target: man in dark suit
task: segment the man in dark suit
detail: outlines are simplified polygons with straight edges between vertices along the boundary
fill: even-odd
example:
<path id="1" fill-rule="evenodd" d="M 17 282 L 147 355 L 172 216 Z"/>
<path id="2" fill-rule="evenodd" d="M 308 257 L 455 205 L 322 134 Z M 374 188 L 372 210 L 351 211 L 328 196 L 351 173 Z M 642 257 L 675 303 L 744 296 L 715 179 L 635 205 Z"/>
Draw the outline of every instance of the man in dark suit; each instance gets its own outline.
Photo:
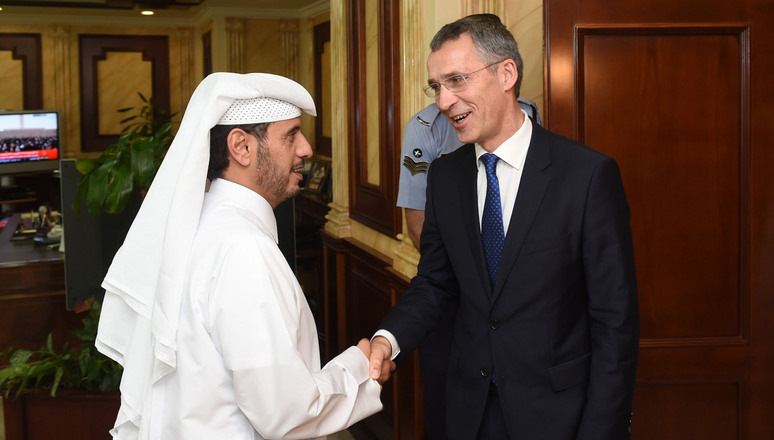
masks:
<path id="1" fill-rule="evenodd" d="M 635 271 L 628 207 L 618 167 L 613 159 L 531 123 L 517 103 L 523 66 L 515 39 L 495 15 L 485 14 L 466 17 L 443 27 L 430 44 L 427 91 L 467 145 L 436 160 L 430 169 L 417 275 L 372 339 L 371 367 L 373 379 L 387 380 L 390 362 L 415 349 L 449 305 L 458 304 L 447 371 L 437 371 L 446 377 L 447 434 L 450 439 L 620 439 L 628 437 L 638 346 L 639 324 Z"/>

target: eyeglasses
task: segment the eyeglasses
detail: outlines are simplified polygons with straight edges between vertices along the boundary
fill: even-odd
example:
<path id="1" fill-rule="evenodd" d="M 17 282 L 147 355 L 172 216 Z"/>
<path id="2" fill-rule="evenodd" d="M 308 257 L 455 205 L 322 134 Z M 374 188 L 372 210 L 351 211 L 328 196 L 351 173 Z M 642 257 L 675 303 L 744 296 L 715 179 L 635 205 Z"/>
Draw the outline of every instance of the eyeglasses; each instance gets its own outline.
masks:
<path id="1" fill-rule="evenodd" d="M 423 88 L 425 95 L 430 98 L 437 98 L 441 90 L 441 85 L 447 88 L 450 92 L 455 93 L 460 92 L 466 88 L 468 84 L 466 79 L 471 76 L 477 73 L 502 62 L 504 59 L 496 62 L 492 63 L 472 72 L 465 74 L 459 74 L 448 77 L 440 83 L 437 82 L 429 84 Z"/>

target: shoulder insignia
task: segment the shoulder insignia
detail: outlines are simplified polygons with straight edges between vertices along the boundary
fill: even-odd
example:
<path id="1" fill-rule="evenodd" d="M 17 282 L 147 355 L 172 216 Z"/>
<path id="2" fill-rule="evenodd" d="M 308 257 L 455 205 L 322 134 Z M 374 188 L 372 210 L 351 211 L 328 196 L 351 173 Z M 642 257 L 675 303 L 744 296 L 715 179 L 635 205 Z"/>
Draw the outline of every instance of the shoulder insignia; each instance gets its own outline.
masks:
<path id="1" fill-rule="evenodd" d="M 419 162 L 414 161 L 409 155 L 404 155 L 403 166 L 407 168 L 411 172 L 412 176 L 421 173 L 426 173 L 429 167 L 429 163 L 425 161 Z"/>
<path id="2" fill-rule="evenodd" d="M 423 125 L 427 127 L 430 127 L 431 123 L 424 120 L 418 116 L 416 116 L 417 121 Z"/>
<path id="3" fill-rule="evenodd" d="M 421 158 L 423 154 L 421 150 L 422 149 L 417 148 L 415 149 L 414 149 L 412 153 L 414 157 L 419 158 Z"/>

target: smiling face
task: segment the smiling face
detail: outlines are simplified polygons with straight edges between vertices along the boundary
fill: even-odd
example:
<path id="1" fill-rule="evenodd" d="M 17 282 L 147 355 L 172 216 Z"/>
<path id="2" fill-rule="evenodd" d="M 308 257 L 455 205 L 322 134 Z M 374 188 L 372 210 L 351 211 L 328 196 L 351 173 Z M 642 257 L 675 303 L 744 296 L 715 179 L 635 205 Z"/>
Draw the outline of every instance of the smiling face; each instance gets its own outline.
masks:
<path id="1" fill-rule="evenodd" d="M 300 172 L 304 165 L 304 160 L 312 156 L 311 146 L 301 132 L 301 126 L 300 117 L 288 120 L 275 122 L 270 124 L 266 133 L 266 138 L 262 143 L 254 136 L 250 136 L 252 142 L 256 142 L 257 146 L 255 152 L 256 164 L 254 168 L 254 180 L 260 194 L 274 207 L 283 201 L 296 195 L 300 189 L 299 184 L 303 177 Z"/>
<path id="2" fill-rule="evenodd" d="M 455 94 L 442 85 L 436 99 L 437 106 L 454 127 L 461 141 L 468 143 L 478 143 L 488 151 L 492 151 L 516 132 L 523 122 L 523 115 L 519 110 L 513 89 L 517 76 L 514 60 L 507 59 L 466 78 L 466 87 Z M 442 82 L 453 75 L 466 75 L 489 64 L 480 60 L 472 40 L 467 34 L 462 34 L 459 38 L 446 41 L 428 56 L 428 83 Z"/>

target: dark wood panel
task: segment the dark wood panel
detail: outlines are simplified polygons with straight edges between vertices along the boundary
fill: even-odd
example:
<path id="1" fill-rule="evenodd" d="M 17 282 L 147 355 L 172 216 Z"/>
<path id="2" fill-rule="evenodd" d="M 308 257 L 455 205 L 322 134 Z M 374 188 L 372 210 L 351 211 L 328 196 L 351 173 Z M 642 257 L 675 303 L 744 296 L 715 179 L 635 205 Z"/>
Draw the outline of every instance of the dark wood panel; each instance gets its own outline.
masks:
<path id="1" fill-rule="evenodd" d="M 315 120 L 315 153 L 328 157 L 332 157 L 332 138 L 323 134 L 324 129 L 323 124 L 323 112 L 333 112 L 333 109 L 324 106 L 323 95 L 323 57 L 326 43 L 330 43 L 331 38 L 330 21 L 327 21 L 314 26 L 314 37 L 314 96 L 318 114 Z M 330 62 L 330 55 L 328 61 Z"/>
<path id="2" fill-rule="evenodd" d="M 49 333 L 53 334 L 55 346 L 61 346 L 66 342 L 77 343 L 77 339 L 70 333 L 70 329 L 80 327 L 80 317 L 72 312 L 68 312 L 65 305 L 65 288 L 63 260 L 59 252 L 49 250 L 45 247 L 35 246 L 31 241 L 13 242 L 9 240 L 19 220 L 19 214 L 13 216 L 6 227 L 0 234 L 0 300 L 0 352 L 10 347 L 34 350 L 44 346 Z M 6 359 L 0 359 L 0 364 L 4 363 Z"/>
<path id="3" fill-rule="evenodd" d="M 634 27 L 579 29 L 579 94 L 578 123 L 580 140 L 617 159 L 621 168 L 631 209 L 641 305 L 649 312 L 642 317 L 642 338 L 647 339 L 677 338 L 746 337 L 749 292 L 741 287 L 749 285 L 740 272 L 746 265 L 747 244 L 741 240 L 748 226 L 746 204 L 742 198 L 746 192 L 746 164 L 748 145 L 741 140 L 741 118 L 729 116 L 739 114 L 749 90 L 744 90 L 746 74 L 739 67 L 746 64 L 746 28 L 710 28 Z"/>
<path id="4" fill-rule="evenodd" d="M 647 439 L 672 440 L 699 439 L 722 439 L 727 440 L 743 438 L 741 431 L 742 426 L 740 406 L 744 398 L 746 384 L 739 382 L 717 383 L 656 383 L 640 384 L 635 395 L 633 409 L 634 415 L 632 440 Z M 645 423 L 651 420 L 659 423 Z M 651 402 L 661 402 L 652 406 Z M 685 381 L 691 382 L 692 378 Z"/>
<path id="5" fill-rule="evenodd" d="M 166 36 L 83 35 L 79 35 L 80 53 L 81 115 L 81 133 L 82 141 L 81 150 L 85 152 L 97 152 L 102 151 L 118 140 L 119 134 L 100 134 L 99 129 L 100 110 L 98 104 L 98 92 L 99 88 L 97 70 L 98 61 L 105 59 L 108 52 L 141 52 L 143 61 L 150 61 L 152 66 L 152 95 L 156 102 L 157 111 L 170 111 L 170 103 L 169 43 Z M 113 84 L 114 88 L 121 88 L 121 84 Z"/>
<path id="6" fill-rule="evenodd" d="M 12 52 L 12 59 L 22 61 L 23 89 L 23 100 L 24 110 L 28 110 L 43 109 L 43 86 L 42 67 L 41 34 L 0 33 L 0 50 L 8 50 Z"/>
<path id="7" fill-rule="evenodd" d="M 60 390 L 55 398 L 50 397 L 46 390 L 34 390 L 24 394 L 17 400 L 4 400 L 4 410 L 7 440 L 46 440 L 50 439 L 67 440 L 100 439 L 110 440 L 111 436 L 108 431 L 113 427 L 120 404 L 120 396 L 118 392 L 91 392 L 68 390 Z"/>
<path id="8" fill-rule="evenodd" d="M 402 210 L 395 205 L 399 171 L 398 161 L 400 150 L 400 81 L 399 2 L 395 0 L 378 1 L 378 90 L 368 90 L 366 80 L 367 43 L 365 39 L 366 15 L 366 2 L 362 0 L 350 0 L 348 7 L 348 45 L 349 181 L 350 214 L 351 218 L 393 238 L 401 228 Z M 368 181 L 369 159 L 367 149 L 367 115 L 373 112 L 378 112 L 379 129 L 378 150 L 379 182 L 375 184 Z M 379 105 L 372 105 L 375 97 Z"/>
<path id="9" fill-rule="evenodd" d="M 391 261 L 388 257 L 353 239 L 339 239 L 324 231 L 321 234 L 325 246 L 326 300 L 326 341 L 335 340 L 338 332 L 338 346 L 334 352 L 330 352 L 332 345 L 328 343 L 328 350 L 332 355 L 363 337 L 371 337 L 378 325 L 408 286 L 409 279 L 391 269 Z M 384 386 L 382 392 L 383 411 L 353 426 L 350 430 L 357 439 L 388 439 L 392 438 L 415 439 L 424 438 L 424 418 L 422 404 L 422 386 L 418 361 L 415 353 L 402 362 L 398 370 Z M 337 321 L 338 327 L 334 329 L 330 326 Z"/>
<path id="10" fill-rule="evenodd" d="M 370 261 L 361 259 L 364 255 L 357 253 L 349 254 L 347 264 L 347 294 L 346 298 L 347 316 L 346 326 L 343 330 L 351 344 L 364 337 L 370 338 L 376 330 L 379 323 L 386 314 L 391 306 L 389 283 L 384 273 L 381 269 L 385 264 L 378 261 Z M 390 381 L 384 384 L 381 397 L 384 407 L 382 411 L 376 415 L 375 420 L 364 423 L 376 438 L 390 438 L 375 427 L 380 423 L 393 427 L 396 421 L 395 412 L 395 381 Z"/>
<path id="11" fill-rule="evenodd" d="M 774 160 L 774 126 L 771 122 L 774 85 L 769 76 L 774 66 L 774 13 L 771 2 L 747 0 L 732 3 L 720 1 L 621 0 L 613 7 L 604 0 L 546 0 L 546 124 L 551 130 L 582 141 L 612 156 L 619 162 L 631 208 L 641 299 L 642 335 L 633 424 L 634 439 L 695 438 L 740 438 L 758 440 L 774 438 L 774 381 L 770 380 L 774 366 L 773 321 L 774 249 L 774 176 L 769 169 Z"/>

